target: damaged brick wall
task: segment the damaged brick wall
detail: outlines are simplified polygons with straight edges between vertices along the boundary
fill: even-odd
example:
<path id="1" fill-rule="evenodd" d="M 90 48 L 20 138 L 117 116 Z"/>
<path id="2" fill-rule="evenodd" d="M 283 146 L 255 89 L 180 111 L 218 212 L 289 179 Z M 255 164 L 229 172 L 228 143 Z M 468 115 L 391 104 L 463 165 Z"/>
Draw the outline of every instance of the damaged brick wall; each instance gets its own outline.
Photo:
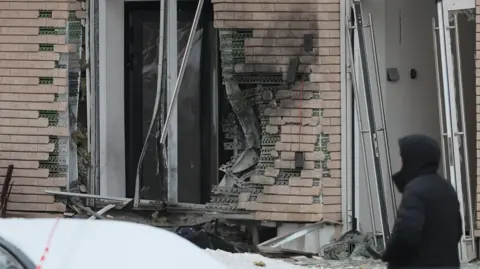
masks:
<path id="1" fill-rule="evenodd" d="M 33 217 L 55 216 L 65 210 L 65 204 L 56 202 L 54 197 L 44 193 L 46 189 L 59 190 L 67 185 L 68 159 L 62 156 L 61 140 L 67 148 L 70 132 L 68 128 L 68 91 L 69 81 L 68 56 L 73 48 L 68 45 L 67 25 L 72 19 L 76 20 L 75 11 L 81 9 L 80 2 L 65 0 L 18 0 L 12 1 L 0 0 L 0 168 L 2 182 L 8 165 L 13 164 L 15 168 L 13 174 L 13 186 L 8 207 L 8 216 Z"/>
<path id="2" fill-rule="evenodd" d="M 256 190 L 238 191 L 237 210 L 254 211 L 256 220 L 289 221 L 305 222 L 326 219 L 337 221 L 341 219 L 340 156 L 340 0 L 214 0 L 215 25 L 220 31 L 223 77 L 230 76 L 240 84 L 244 83 L 255 84 L 261 95 L 271 95 L 271 100 L 264 107 L 260 105 L 258 110 L 259 118 L 262 123 L 262 137 L 260 161 L 257 167 L 257 171 L 250 179 Z M 289 61 L 300 56 L 299 78 L 292 86 L 284 83 Z M 313 38 L 313 51 L 307 52 L 303 49 L 304 34 L 311 34 Z M 242 36 L 242 40 L 233 41 L 236 45 L 222 45 L 222 36 Z M 304 157 L 303 169 L 295 169 L 295 152 L 302 152 Z M 230 58 L 226 64 L 226 54 Z"/>

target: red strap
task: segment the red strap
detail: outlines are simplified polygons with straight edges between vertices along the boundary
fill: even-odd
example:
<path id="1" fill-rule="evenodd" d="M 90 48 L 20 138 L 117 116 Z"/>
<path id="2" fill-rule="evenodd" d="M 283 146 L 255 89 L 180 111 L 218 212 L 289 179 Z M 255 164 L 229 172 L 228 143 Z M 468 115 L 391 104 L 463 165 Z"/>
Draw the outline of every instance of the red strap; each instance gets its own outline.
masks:
<path id="1" fill-rule="evenodd" d="M 42 255 L 39 262 L 36 267 L 36 269 L 42 269 L 42 266 L 44 262 L 49 251 L 52 239 L 57 227 L 60 220 L 60 218 L 57 218 L 51 230 L 45 247 Z"/>

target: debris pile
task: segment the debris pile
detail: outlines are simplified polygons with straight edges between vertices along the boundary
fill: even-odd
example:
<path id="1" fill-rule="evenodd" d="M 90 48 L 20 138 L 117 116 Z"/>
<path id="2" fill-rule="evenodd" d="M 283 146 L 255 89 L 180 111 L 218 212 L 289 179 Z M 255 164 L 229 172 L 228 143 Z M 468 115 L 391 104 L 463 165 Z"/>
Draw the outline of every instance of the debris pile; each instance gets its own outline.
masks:
<path id="1" fill-rule="evenodd" d="M 321 249 L 321 255 L 324 259 L 331 260 L 342 260 L 350 258 L 355 258 L 360 257 L 372 259 L 381 259 L 381 253 L 375 245 L 375 240 L 372 234 L 363 234 L 357 231 L 353 230 L 348 232 L 343 235 L 336 241 L 326 245 Z"/>

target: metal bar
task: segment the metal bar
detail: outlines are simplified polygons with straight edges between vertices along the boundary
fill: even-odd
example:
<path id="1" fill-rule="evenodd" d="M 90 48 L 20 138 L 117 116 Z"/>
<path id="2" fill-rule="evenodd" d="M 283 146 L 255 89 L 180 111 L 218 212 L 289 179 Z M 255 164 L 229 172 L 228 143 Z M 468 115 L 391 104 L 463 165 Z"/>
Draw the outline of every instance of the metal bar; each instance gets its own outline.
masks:
<path id="1" fill-rule="evenodd" d="M 95 23 L 98 23 L 95 18 L 98 12 L 98 4 L 97 0 L 91 0 L 86 2 L 87 8 L 85 42 L 85 56 L 87 65 L 86 70 L 86 93 L 87 109 L 87 122 L 88 150 L 90 153 L 90 157 L 91 163 L 89 169 L 88 183 L 89 189 L 89 193 L 96 194 L 98 193 L 99 178 L 98 177 L 98 154 L 99 150 L 98 141 L 99 136 L 98 129 L 98 97 L 96 83 L 96 77 L 95 73 L 96 67 L 96 59 L 95 55 L 96 47 Z M 94 200 L 89 199 L 86 204 L 89 206 L 94 206 Z"/>
<path id="2" fill-rule="evenodd" d="M 353 43 L 349 46 L 347 46 L 350 59 L 350 66 L 352 81 L 353 88 L 355 99 L 355 108 L 357 112 L 358 122 L 360 130 L 362 151 L 363 155 L 363 161 L 365 177 L 365 184 L 367 191 L 367 197 L 368 201 L 372 232 L 375 235 L 377 230 L 376 231 L 375 215 L 373 205 L 373 201 L 371 187 L 368 179 L 370 174 L 368 166 L 367 159 L 365 137 L 362 131 L 363 129 L 363 122 L 359 106 L 360 101 L 357 78 L 355 70 L 354 61 L 354 54 L 352 50 Z M 378 246 L 377 237 L 374 235 L 373 239 L 376 246 Z M 351 35 L 349 29 L 347 29 L 348 40 L 351 40 Z"/>
<path id="3" fill-rule="evenodd" d="M 72 197 L 87 198 L 98 199 L 114 201 L 124 202 L 128 202 L 132 200 L 131 198 L 115 197 L 104 196 L 89 194 L 78 193 L 66 192 L 50 190 L 45 190 L 46 195 L 47 194 L 63 196 Z"/>
<path id="4" fill-rule="evenodd" d="M 460 155 L 457 151 L 460 146 L 455 133 L 457 121 L 457 113 L 455 101 L 456 97 L 455 92 L 455 84 L 454 78 L 453 49 L 451 45 L 451 35 L 450 30 L 451 28 L 448 16 L 448 10 L 444 5 L 443 1 L 436 2 L 439 24 L 439 34 L 442 69 L 442 75 L 444 90 L 444 99 L 448 144 L 447 151 L 449 155 L 449 180 L 456 190 L 460 204 L 460 210 L 463 222 L 465 219 L 464 194 L 461 180 L 462 176 L 460 167 L 461 165 Z M 469 248 L 465 242 L 467 237 L 465 232 L 465 225 L 462 225 L 462 237 L 459 246 L 460 256 L 462 261 L 470 261 Z"/>
<path id="5" fill-rule="evenodd" d="M 96 215 L 94 215 L 93 214 L 90 218 L 89 216 L 89 220 L 93 220 L 96 219 L 96 216 L 97 215 L 97 216 L 101 216 L 108 211 L 116 207 L 116 205 L 114 204 L 110 204 L 97 211 L 96 213 Z"/>
<path id="6" fill-rule="evenodd" d="M 374 26 L 371 13 L 369 15 L 369 20 L 372 43 L 372 49 L 374 60 L 374 66 L 376 75 L 377 90 L 379 98 L 379 103 L 380 113 L 383 129 L 383 134 L 385 145 L 385 151 L 387 163 L 387 170 L 390 181 L 389 185 L 392 199 L 393 213 L 394 218 L 396 218 L 396 209 L 397 211 L 396 196 L 394 186 L 391 181 L 392 172 L 391 159 L 389 148 L 389 143 L 387 129 L 386 121 L 385 110 L 383 103 L 384 101 L 383 96 L 383 92 L 381 86 L 378 58 L 376 47 L 375 39 Z"/>
<path id="7" fill-rule="evenodd" d="M 177 102 L 175 102 L 170 116 L 171 125 L 165 123 L 165 116 L 166 109 L 163 109 L 162 118 L 162 127 L 167 125 L 168 141 L 166 141 L 166 146 L 160 143 L 156 146 L 165 149 L 167 177 L 166 181 L 167 191 L 167 201 L 170 203 L 178 203 L 178 119 L 178 107 L 176 106 Z M 167 86 L 166 100 L 173 99 L 175 84 L 177 80 L 178 68 L 178 58 L 179 53 L 178 46 L 178 23 L 177 14 L 178 16 L 177 0 L 167 0 L 166 40 L 167 80 L 166 86 Z M 162 135 L 160 130 L 158 136 Z M 166 101 L 164 105 L 169 105 Z"/>
<path id="8" fill-rule="evenodd" d="M 470 173 L 469 163 L 468 148 L 467 132 L 466 127 L 465 110 L 463 89 L 463 79 L 461 62 L 460 41 L 459 35 L 458 14 L 454 14 L 454 19 L 455 43 L 455 49 L 457 68 L 457 75 L 460 109 L 462 129 L 456 134 L 461 137 L 463 144 L 463 159 L 465 167 L 465 175 L 467 190 L 467 204 L 470 230 L 471 234 L 475 228 L 472 215 L 474 214 L 472 204 L 472 202 L 470 198 L 471 194 Z M 475 248 L 475 242 L 473 242 L 473 238 L 471 235 L 472 241 L 473 253 L 476 253 Z"/>
<path id="9" fill-rule="evenodd" d="M 341 135 L 341 167 L 346 168 L 341 170 L 341 189 L 342 221 L 344 224 L 342 227 L 342 232 L 346 232 L 352 230 L 354 217 L 350 218 L 349 217 L 353 211 L 352 208 L 353 207 L 352 200 L 353 197 L 351 192 L 352 188 L 351 184 L 353 179 L 352 175 L 353 171 L 352 166 L 352 141 L 351 143 L 352 136 L 350 131 L 352 119 L 351 106 L 351 86 L 347 84 L 348 78 L 347 67 L 348 55 L 345 46 L 347 46 L 351 43 L 346 41 L 348 28 L 347 8 L 349 11 L 347 1 L 340 1 L 340 25 L 345 26 L 340 28 L 340 65 L 341 69 L 340 73 L 341 97 L 341 133 L 346 135 Z"/>
<path id="10" fill-rule="evenodd" d="M 148 141 L 157 117 L 160 104 L 161 94 L 161 89 L 163 74 L 163 64 L 164 44 L 165 22 L 165 0 L 160 0 L 160 28 L 158 50 L 158 58 L 157 85 L 155 103 L 149 128 L 147 132 L 142 150 L 137 164 L 137 168 L 135 182 L 134 207 L 138 207 L 140 200 L 140 175 L 144 159 L 148 144 Z"/>
<path id="11" fill-rule="evenodd" d="M 454 157 L 452 151 L 453 150 L 451 141 L 452 137 L 452 127 L 451 116 L 449 112 L 451 109 L 448 92 L 450 92 L 449 75 L 448 60 L 446 46 L 446 31 L 444 31 L 444 27 L 446 26 L 445 21 L 446 20 L 443 8 L 443 1 L 437 2 L 437 7 L 439 30 L 439 42 L 441 61 L 441 75 L 443 90 L 442 94 L 445 114 L 445 122 L 446 128 L 445 132 L 446 140 L 446 149 L 445 154 L 448 154 L 448 167 L 446 176 L 457 191 L 457 187 L 455 181 L 455 164 Z"/>
<path id="12" fill-rule="evenodd" d="M 335 224 L 339 224 L 340 223 L 325 221 L 319 221 L 319 222 L 309 225 L 300 228 L 288 234 L 276 237 L 268 240 L 256 246 L 260 249 L 263 248 L 275 248 L 280 246 L 281 245 L 294 240 L 305 235 L 310 233 L 322 227 L 323 225 L 331 223 Z"/>
<path id="13" fill-rule="evenodd" d="M 173 107 L 176 101 L 176 98 L 178 94 L 181 84 L 185 71 L 187 62 L 189 57 L 195 34 L 198 24 L 203 6 L 204 0 L 199 0 L 189 36 L 186 46 L 185 51 L 175 85 L 173 95 L 169 103 L 166 116 L 165 121 L 161 135 L 160 141 L 161 145 L 165 143 L 167 127 L 169 126 L 169 124 Z"/>
<path id="14" fill-rule="evenodd" d="M 437 93 L 438 99 L 438 104 L 440 119 L 440 126 L 442 145 L 442 152 L 443 164 L 444 176 L 447 177 L 447 154 L 445 146 L 445 125 L 444 127 L 445 121 L 443 112 L 442 91 L 442 87 L 440 75 L 438 56 L 438 39 L 436 34 L 436 30 L 438 30 L 434 17 L 432 20 L 434 52 L 436 79 L 438 94 Z"/>
<path id="15" fill-rule="evenodd" d="M 380 211 L 380 218 L 382 229 L 382 235 L 384 246 L 390 236 L 390 232 L 388 220 L 388 213 L 386 203 L 384 185 L 380 157 L 378 149 L 378 142 L 376 133 L 376 129 L 374 109 L 372 99 L 372 93 L 370 80 L 367 59 L 366 61 L 367 56 L 365 42 L 365 38 L 363 30 L 364 25 L 362 16 L 361 3 L 358 1 L 354 1 L 354 9 L 356 21 L 356 27 L 359 43 L 359 48 L 363 80 L 363 88 L 365 92 L 365 99 L 367 110 L 367 121 L 369 129 L 371 142 L 371 150 L 373 154 L 373 158 L 375 175 L 375 180 L 377 189 L 378 203 Z"/>

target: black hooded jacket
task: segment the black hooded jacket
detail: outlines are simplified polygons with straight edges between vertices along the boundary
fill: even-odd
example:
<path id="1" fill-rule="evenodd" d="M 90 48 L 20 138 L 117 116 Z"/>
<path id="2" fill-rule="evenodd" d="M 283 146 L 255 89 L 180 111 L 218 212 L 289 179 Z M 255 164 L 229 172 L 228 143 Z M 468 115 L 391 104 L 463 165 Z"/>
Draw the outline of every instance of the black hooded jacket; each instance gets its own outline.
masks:
<path id="1" fill-rule="evenodd" d="M 394 183 L 403 196 L 398 210 L 397 217 L 391 236 L 387 243 L 386 250 L 382 260 L 388 262 L 388 268 L 413 268 L 440 267 L 459 268 L 458 244 L 462 234 L 462 220 L 457 195 L 452 185 L 446 180 L 437 174 L 441 155 L 440 147 L 436 141 L 424 135 L 410 135 L 399 140 L 400 153 L 403 162 L 401 170 L 392 177 Z"/>

